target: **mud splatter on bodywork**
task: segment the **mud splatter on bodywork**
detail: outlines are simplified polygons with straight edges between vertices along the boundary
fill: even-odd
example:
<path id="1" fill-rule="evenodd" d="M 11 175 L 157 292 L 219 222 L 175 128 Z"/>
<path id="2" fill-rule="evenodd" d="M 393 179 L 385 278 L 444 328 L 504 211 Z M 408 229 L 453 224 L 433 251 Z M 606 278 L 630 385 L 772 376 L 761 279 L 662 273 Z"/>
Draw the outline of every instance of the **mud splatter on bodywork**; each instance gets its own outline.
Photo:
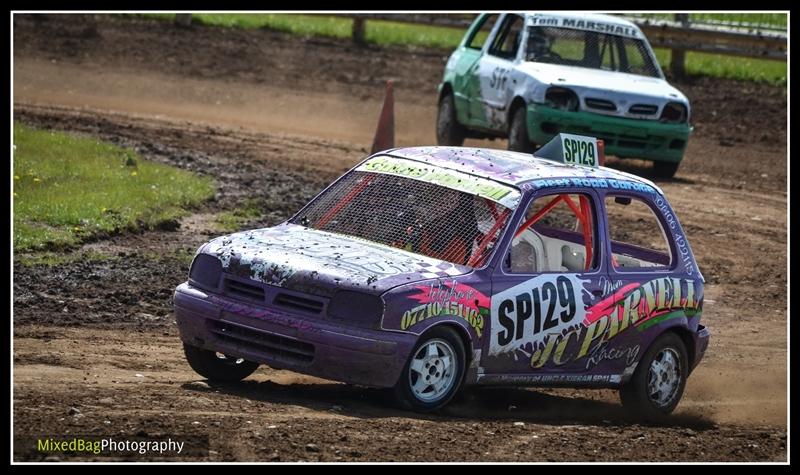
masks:
<path id="1" fill-rule="evenodd" d="M 209 242 L 200 252 L 219 258 L 222 264 L 223 272 L 273 285 L 329 297 L 337 288 L 356 288 L 372 293 L 379 294 L 395 286 L 415 281 L 439 277 L 461 275 L 472 271 L 469 267 L 458 265 L 359 239 L 311 229 L 291 224 L 284 224 L 275 227 L 242 232 L 220 237 Z"/>

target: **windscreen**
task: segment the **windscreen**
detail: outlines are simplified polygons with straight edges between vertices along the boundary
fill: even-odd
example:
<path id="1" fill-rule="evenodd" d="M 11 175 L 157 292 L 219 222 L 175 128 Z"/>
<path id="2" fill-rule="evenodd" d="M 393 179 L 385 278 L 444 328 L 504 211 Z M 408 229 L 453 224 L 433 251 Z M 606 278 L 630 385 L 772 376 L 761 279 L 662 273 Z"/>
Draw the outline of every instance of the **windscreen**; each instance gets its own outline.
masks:
<path id="1" fill-rule="evenodd" d="M 433 183 L 398 175 L 356 170 L 346 175 L 312 202 L 299 215 L 292 219 L 292 223 L 320 230 L 359 238 L 409 251 L 456 264 L 478 267 L 484 264 L 505 227 L 512 210 L 491 199 Z"/>
<path id="2" fill-rule="evenodd" d="M 624 36 L 570 28 L 539 26 L 528 26 L 528 38 L 525 55 L 527 61 L 547 63 L 621 72 L 651 77 L 660 77 L 658 69 L 651 58 L 647 45 L 644 40 Z"/>

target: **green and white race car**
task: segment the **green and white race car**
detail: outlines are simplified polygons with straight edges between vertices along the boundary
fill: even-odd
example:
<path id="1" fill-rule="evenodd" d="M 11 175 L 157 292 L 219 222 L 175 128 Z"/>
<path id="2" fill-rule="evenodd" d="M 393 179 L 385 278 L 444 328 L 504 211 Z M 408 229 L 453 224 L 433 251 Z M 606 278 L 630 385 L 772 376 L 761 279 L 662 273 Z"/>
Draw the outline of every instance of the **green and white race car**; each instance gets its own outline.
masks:
<path id="1" fill-rule="evenodd" d="M 636 158 L 654 161 L 654 175 L 661 177 L 673 177 L 682 159 L 691 130 L 689 102 L 685 95 L 668 83 L 647 40 L 639 28 L 630 22 L 616 16 L 571 12 L 480 14 L 469 28 L 460 45 L 450 56 L 439 89 L 437 140 L 440 145 L 459 146 L 467 138 L 508 138 L 509 150 L 531 152 L 561 132 L 598 137 L 604 141 L 606 153 L 622 158 Z"/>

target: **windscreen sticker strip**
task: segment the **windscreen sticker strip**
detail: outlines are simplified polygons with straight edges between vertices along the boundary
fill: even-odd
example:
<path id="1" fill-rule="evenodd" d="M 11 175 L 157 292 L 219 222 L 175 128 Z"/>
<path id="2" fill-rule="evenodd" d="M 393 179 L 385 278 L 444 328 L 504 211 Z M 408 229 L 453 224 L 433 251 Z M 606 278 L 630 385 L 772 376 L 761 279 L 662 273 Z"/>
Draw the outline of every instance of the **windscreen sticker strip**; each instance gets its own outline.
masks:
<path id="1" fill-rule="evenodd" d="M 387 156 L 379 156 L 368 160 L 359 166 L 356 170 L 377 173 L 388 174 L 422 181 L 449 188 L 466 193 L 479 196 L 496 202 L 510 209 L 514 209 L 518 203 L 521 195 L 519 191 L 512 187 L 497 182 L 458 171 L 430 165 L 411 160 Z"/>
<path id="2" fill-rule="evenodd" d="M 642 38 L 639 30 L 627 25 L 616 23 L 577 18 L 562 17 L 551 15 L 544 15 L 538 14 L 528 18 L 528 26 L 540 26 L 566 28 L 595 32 L 634 38 Z"/>

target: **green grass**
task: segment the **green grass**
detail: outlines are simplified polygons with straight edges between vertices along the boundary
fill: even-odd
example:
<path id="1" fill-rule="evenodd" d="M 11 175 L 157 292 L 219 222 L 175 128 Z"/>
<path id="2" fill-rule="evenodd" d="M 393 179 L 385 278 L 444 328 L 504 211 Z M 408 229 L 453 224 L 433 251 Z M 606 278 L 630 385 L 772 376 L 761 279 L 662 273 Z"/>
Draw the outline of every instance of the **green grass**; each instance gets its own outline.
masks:
<path id="1" fill-rule="evenodd" d="M 262 211 L 258 201 L 253 199 L 244 201 L 246 202 L 240 207 L 231 211 L 222 212 L 217 214 L 215 223 L 218 231 L 225 233 L 239 231 L 249 222 L 262 216 Z"/>
<path id="2" fill-rule="evenodd" d="M 31 128 L 19 123 L 14 123 L 13 184 L 14 233 L 13 242 L 15 252 L 38 250 L 57 250 L 72 247 L 93 236 L 143 228 L 151 228 L 184 215 L 188 208 L 211 197 L 215 191 L 212 180 L 169 166 L 145 161 L 133 151 L 91 139 Z"/>
<path id="3" fill-rule="evenodd" d="M 352 19 L 327 15 L 295 14 L 193 14 L 193 22 L 204 25 L 250 29 L 255 28 L 266 28 L 304 36 L 324 36 L 344 39 L 351 38 Z M 687 74 L 764 82 L 785 86 L 787 75 L 787 62 L 755 59 L 695 52 L 687 52 L 686 68 Z M 458 45 L 464 33 L 463 29 L 431 26 L 368 19 L 365 30 L 366 41 L 378 45 L 402 45 L 420 47 L 452 49 Z M 767 23 L 786 27 L 786 14 L 691 14 L 691 18 L 730 21 L 744 21 L 756 23 Z M 670 51 L 657 48 L 656 54 L 663 69 L 668 70 Z M 174 19 L 174 14 L 146 14 L 146 16 L 170 21 Z M 673 14 L 648 14 L 642 16 L 648 16 L 672 19 Z"/>
<path id="4" fill-rule="evenodd" d="M 333 37 L 342 39 L 351 38 L 353 19 L 342 16 L 303 14 L 192 14 L 193 23 L 212 26 L 231 27 L 247 29 L 265 28 L 308 37 L 317 36 Z M 365 30 L 365 38 L 367 42 L 379 45 L 400 45 L 445 48 L 454 48 L 460 41 L 465 31 L 455 28 L 439 27 L 378 20 L 367 20 Z M 173 14 L 147 14 L 147 16 L 171 21 L 175 18 Z"/>
<path id="5" fill-rule="evenodd" d="M 325 36 L 341 38 L 350 37 L 352 21 L 346 18 L 316 15 L 272 14 L 192 14 L 192 23 L 215 26 L 249 29 L 267 28 L 304 36 Z M 174 14 L 145 14 L 144 16 L 170 21 L 174 19 Z"/>
<path id="6" fill-rule="evenodd" d="M 745 23 L 769 26 L 776 28 L 781 28 L 785 30 L 787 25 L 787 15 L 783 13 L 689 13 L 689 20 L 699 22 L 723 22 L 733 24 L 738 24 Z M 622 14 L 625 16 L 629 16 L 675 21 L 675 14 L 669 13 L 657 13 L 655 14 Z"/>
<path id="7" fill-rule="evenodd" d="M 685 67 L 687 74 L 693 75 L 762 82 L 776 85 L 785 86 L 787 82 L 787 63 L 783 61 L 762 60 L 758 59 L 688 51 L 686 55 Z M 660 48 L 653 48 L 656 56 L 663 70 L 668 71 L 671 58 L 671 50 Z"/>

